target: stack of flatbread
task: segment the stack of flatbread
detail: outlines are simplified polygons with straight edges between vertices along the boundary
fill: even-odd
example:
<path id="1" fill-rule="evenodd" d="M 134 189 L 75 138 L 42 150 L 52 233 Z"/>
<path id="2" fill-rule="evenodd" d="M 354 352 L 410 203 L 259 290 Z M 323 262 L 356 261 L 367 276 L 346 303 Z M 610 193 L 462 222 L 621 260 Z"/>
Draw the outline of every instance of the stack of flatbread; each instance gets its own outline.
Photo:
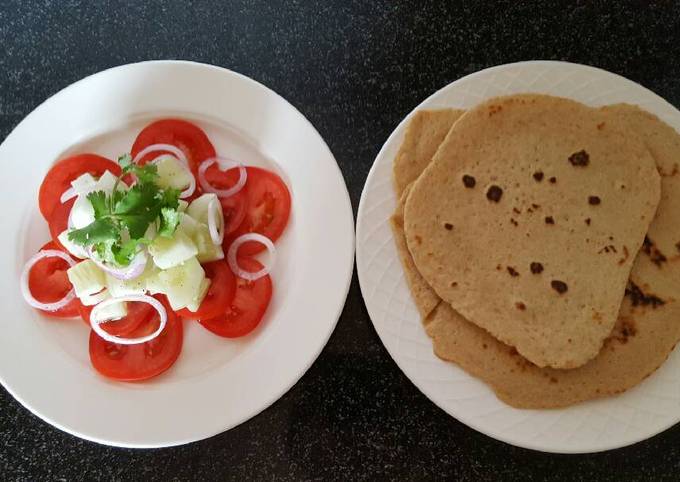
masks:
<path id="1" fill-rule="evenodd" d="M 680 134 L 656 117 L 634 106 L 623 104 L 594 108 L 566 99 L 542 95 L 524 94 L 492 99 L 466 112 L 457 110 L 419 111 L 413 116 L 394 162 L 394 186 L 400 201 L 392 219 L 393 232 L 410 289 L 437 357 L 453 362 L 491 386 L 500 399 L 517 408 L 551 408 L 616 394 L 634 386 L 659 368 L 680 338 L 680 186 Z"/>

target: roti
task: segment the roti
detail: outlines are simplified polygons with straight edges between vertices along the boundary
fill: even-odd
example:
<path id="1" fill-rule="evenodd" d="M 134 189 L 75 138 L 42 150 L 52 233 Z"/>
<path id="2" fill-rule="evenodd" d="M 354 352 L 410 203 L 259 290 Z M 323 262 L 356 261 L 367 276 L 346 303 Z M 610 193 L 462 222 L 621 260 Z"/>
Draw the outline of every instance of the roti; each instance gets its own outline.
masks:
<path id="1" fill-rule="evenodd" d="M 413 185 L 404 208 L 404 227 L 408 248 L 419 272 L 436 293 L 456 311 L 516 350 L 538 367 L 575 368 L 594 358 L 613 329 L 636 253 L 640 248 L 660 198 L 660 181 L 653 158 L 638 136 L 613 113 L 594 109 L 567 99 L 538 95 L 519 95 L 493 99 L 478 106 L 459 118 L 425 170 Z"/>
<path id="2" fill-rule="evenodd" d="M 563 407 L 586 400 L 620 393 L 638 384 L 663 363 L 680 338 L 680 307 L 676 298 L 680 290 L 680 252 L 675 244 L 680 241 L 680 224 L 667 221 L 678 215 L 680 199 L 680 178 L 677 167 L 680 160 L 680 134 L 654 116 L 634 106 L 617 105 L 604 108 L 630 124 L 642 137 L 662 174 L 662 195 L 656 215 L 648 230 L 656 250 L 641 250 L 635 260 L 627 295 L 624 300 L 614 329 L 595 358 L 581 367 L 569 370 L 540 368 L 522 357 L 513 347 L 506 345 L 460 315 L 447 304 L 434 301 L 435 305 L 423 319 L 428 335 L 432 337 L 435 355 L 455 363 L 472 375 L 490 385 L 500 399 L 514 407 L 532 409 Z M 429 287 L 412 263 L 403 263 L 410 286 L 421 282 L 420 289 L 425 290 Z M 408 250 L 400 251 L 401 260 L 410 258 Z M 403 231 L 395 230 L 395 238 L 404 237 Z M 394 219 L 404 215 L 398 207 Z M 417 305 L 420 298 L 414 297 Z"/>
<path id="3" fill-rule="evenodd" d="M 393 166 L 393 182 L 398 196 L 419 176 L 430 162 L 437 149 L 444 139 L 454 123 L 465 111 L 454 109 L 446 109 L 444 110 L 427 110 L 417 111 L 413 116 L 406 129 L 404 139 L 396 156 Z"/>

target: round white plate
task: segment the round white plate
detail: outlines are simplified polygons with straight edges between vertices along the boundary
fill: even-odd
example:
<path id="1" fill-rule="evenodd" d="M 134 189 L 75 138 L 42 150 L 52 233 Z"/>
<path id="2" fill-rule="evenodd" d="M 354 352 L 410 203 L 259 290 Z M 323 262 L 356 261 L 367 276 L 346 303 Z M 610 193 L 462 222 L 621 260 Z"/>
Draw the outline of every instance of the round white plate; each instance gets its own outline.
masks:
<path id="1" fill-rule="evenodd" d="M 347 295 L 353 267 L 354 237 L 352 208 L 342 174 L 323 139 L 301 113 L 273 91 L 252 80 L 225 69 L 191 62 L 163 61 L 126 65 L 101 72 L 71 85 L 43 103 L 16 127 L 0 148 L 4 190 L 0 193 L 4 235 L 0 240 L 0 278 L 2 334 L 0 338 L 0 380 L 7 390 L 32 412 L 62 430 L 96 442 L 127 447 L 156 447 L 182 444 L 218 434 L 256 415 L 283 395 L 303 375 L 321 351 L 335 327 Z M 92 151 L 113 158 L 129 150 L 138 131 L 151 120 L 169 116 L 189 119 L 204 128 L 220 154 L 254 165 L 266 166 L 280 173 L 290 188 L 293 202 L 290 224 L 278 243 L 277 261 L 273 272 L 274 296 L 263 322 L 250 336 L 235 340 L 221 339 L 194 323 L 185 323 L 184 349 L 175 365 L 167 373 L 144 383 L 111 382 L 97 375 L 88 361 L 88 330 L 80 320 L 55 321 L 41 316 L 22 301 L 17 280 L 24 261 L 49 239 L 47 228 L 37 209 L 38 186 L 50 165 L 66 153 Z"/>
<path id="2" fill-rule="evenodd" d="M 431 342 L 422 328 L 417 310 L 411 298 L 397 254 L 388 220 L 396 205 L 392 184 L 392 164 L 412 112 L 397 127 L 379 153 L 369 174 L 359 206 L 357 228 L 357 267 L 361 288 L 370 317 L 384 345 L 399 367 L 428 398 L 449 414 L 474 429 L 510 444 L 548 452 L 577 453 L 601 451 L 631 444 L 649 437 L 680 421 L 680 385 L 677 374 L 680 370 L 680 351 L 675 350 L 664 365 L 640 385 L 620 396 L 578 404 L 569 408 L 556 410 L 520 410 L 512 408 L 499 401 L 488 387 L 453 364 L 442 361 L 433 354 Z M 504 65 L 484 70 L 455 81 L 429 97 L 415 109 L 452 108 L 470 108 L 490 97 L 526 92 L 543 93 L 571 98 L 593 106 L 622 102 L 636 104 L 653 113 L 680 132 L 680 113 L 663 99 L 638 84 L 619 76 L 596 68 L 560 62 L 535 61 Z"/>

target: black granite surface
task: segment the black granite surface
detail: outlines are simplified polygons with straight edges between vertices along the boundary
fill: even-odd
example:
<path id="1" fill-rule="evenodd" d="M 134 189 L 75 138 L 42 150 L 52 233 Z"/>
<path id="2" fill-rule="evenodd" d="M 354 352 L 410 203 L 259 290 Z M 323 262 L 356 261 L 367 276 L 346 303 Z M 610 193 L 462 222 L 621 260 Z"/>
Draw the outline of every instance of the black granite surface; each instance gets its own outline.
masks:
<path id="1" fill-rule="evenodd" d="M 640 82 L 680 107 L 680 4 L 671 2 L 527 2 L 325 1 L 215 1 L 201 2 L 40 1 L 0 0 L 0 139 L 47 97 L 78 79 L 108 67 L 148 59 L 188 59 L 228 67 L 270 86 L 302 111 L 325 138 L 343 170 L 355 210 L 368 171 L 383 142 L 405 114 L 435 90 L 464 75 L 497 64 L 530 59 L 559 59 L 599 66 Z M 289 393 L 260 415 L 227 433 L 182 447 L 142 451 L 106 447 L 74 438 L 37 419 L 0 388 L 0 480 L 183 480 L 194 479 L 265 480 L 442 480 L 545 480 L 680 480 L 680 426 L 634 446 L 606 453 L 578 456 L 550 455 L 512 447 L 475 432 L 445 414 L 426 399 L 397 368 L 380 343 L 367 314 L 355 279 L 336 332 L 314 366 Z"/>

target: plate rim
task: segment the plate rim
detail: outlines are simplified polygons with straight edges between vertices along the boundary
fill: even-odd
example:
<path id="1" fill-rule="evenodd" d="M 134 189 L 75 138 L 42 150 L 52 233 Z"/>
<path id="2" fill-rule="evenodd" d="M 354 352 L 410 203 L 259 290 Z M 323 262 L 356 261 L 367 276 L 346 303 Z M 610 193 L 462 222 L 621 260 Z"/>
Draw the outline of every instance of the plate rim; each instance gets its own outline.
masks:
<path id="1" fill-rule="evenodd" d="M 672 109 L 680 119 L 680 111 L 666 100 L 645 86 L 621 75 L 599 67 L 578 63 L 554 60 L 525 60 L 491 66 L 462 76 L 444 85 L 421 101 L 402 118 L 394 128 L 381 147 L 372 164 L 362 191 L 356 217 L 356 244 L 357 274 L 362 295 L 365 302 L 364 292 L 368 292 L 368 280 L 363 267 L 367 265 L 361 245 L 362 234 L 364 230 L 361 220 L 369 207 L 366 200 L 369 181 L 376 177 L 378 160 L 385 156 L 389 146 L 401 132 L 417 111 L 426 108 L 458 108 L 458 106 L 440 106 L 434 107 L 427 105 L 446 90 L 455 85 L 495 71 L 513 67 L 561 66 L 569 68 L 588 69 L 611 76 L 617 77 L 619 81 L 634 85 L 654 97 L 668 108 Z M 400 370 L 413 385 L 447 416 L 468 427 L 486 436 L 509 445 L 543 453 L 572 454 L 580 454 L 604 452 L 636 444 L 662 433 L 680 422 L 680 409 L 676 419 L 660 429 L 641 436 L 633 437 L 611 444 L 602 444 L 598 447 L 579 449 L 568 449 L 546 448 L 537 443 L 514 440 L 500 433 L 491 433 L 470 419 L 462 420 L 448 411 L 444 404 L 436 399 L 423 382 L 414 380 L 404 368 L 404 364 L 385 340 L 385 333 L 381 332 L 373 318 L 368 303 L 364 302 L 373 327 L 383 346 Z M 452 364 L 464 372 L 467 378 L 478 380 L 454 363 L 438 359 L 443 365 Z M 564 409 L 549 409 L 556 412 Z M 403 268 L 399 262 L 400 269 L 403 274 Z M 600 400 L 605 400 L 612 397 L 606 397 Z M 422 326 L 420 319 L 417 324 Z"/>
<path id="2" fill-rule="evenodd" d="M 222 425 L 216 424 L 214 430 L 205 431 L 188 436 L 159 443 L 139 443 L 105 439 L 89 435 L 45 415 L 25 400 L 14 387 L 9 385 L 0 370 L 0 383 L 10 395 L 32 414 L 56 428 L 76 437 L 103 445 L 117 447 L 146 449 L 179 446 L 206 439 L 228 431 L 250 420 L 270 407 L 292 389 L 308 371 L 323 351 L 335 330 L 346 304 L 354 274 L 356 243 L 355 218 L 350 195 L 345 178 L 336 158 L 324 138 L 305 115 L 293 104 L 273 89 L 250 77 L 225 67 L 201 62 L 177 59 L 153 59 L 113 66 L 90 74 L 73 82 L 52 94 L 34 108 L 16 124 L 0 144 L 0 154 L 5 143 L 24 125 L 43 111 L 52 102 L 94 78 L 108 75 L 113 72 L 129 69 L 169 65 L 181 67 L 188 67 L 214 71 L 222 75 L 233 76 L 240 82 L 250 83 L 267 95 L 271 95 L 284 105 L 315 134 L 328 159 L 333 161 L 329 166 L 333 171 L 334 176 L 341 181 L 344 195 L 337 201 L 347 217 L 342 221 L 348 225 L 341 229 L 347 232 L 348 239 L 347 254 L 347 263 L 344 287 L 340 293 L 338 305 L 329 319 L 333 320 L 315 344 L 311 354 L 299 371 L 290 377 L 288 382 L 260 403 L 253 406 L 242 419 Z"/>

